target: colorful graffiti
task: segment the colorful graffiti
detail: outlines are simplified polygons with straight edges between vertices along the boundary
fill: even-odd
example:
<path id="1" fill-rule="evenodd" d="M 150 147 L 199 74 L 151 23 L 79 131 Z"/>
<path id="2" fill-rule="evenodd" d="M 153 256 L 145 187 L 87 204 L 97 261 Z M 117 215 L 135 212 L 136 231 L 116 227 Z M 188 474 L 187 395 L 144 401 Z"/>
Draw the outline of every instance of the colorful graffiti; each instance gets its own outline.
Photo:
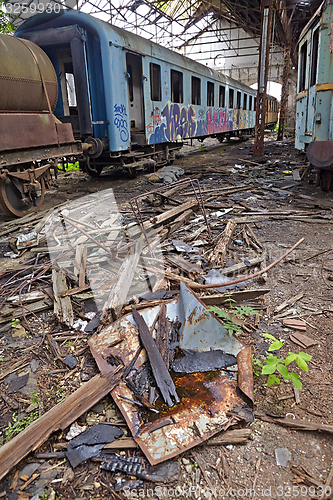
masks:
<path id="1" fill-rule="evenodd" d="M 223 108 L 218 109 L 210 108 L 206 111 L 201 108 L 198 112 L 199 119 L 196 119 L 194 106 L 182 107 L 178 104 L 167 104 L 162 111 L 162 118 L 159 113 L 159 109 L 155 108 L 154 112 L 150 117 L 151 121 L 146 128 L 149 139 L 149 144 L 164 142 L 172 142 L 193 137 L 198 137 L 223 133 L 241 129 L 253 128 L 255 124 L 255 112 L 246 110 L 231 109 Z M 154 118 L 158 116 L 158 120 Z"/>
<path id="2" fill-rule="evenodd" d="M 114 124 L 117 128 L 119 130 L 121 142 L 127 142 L 129 138 L 127 119 L 126 107 L 122 104 L 119 105 L 115 104 L 114 107 L 114 113 L 115 117 L 114 120 Z"/>

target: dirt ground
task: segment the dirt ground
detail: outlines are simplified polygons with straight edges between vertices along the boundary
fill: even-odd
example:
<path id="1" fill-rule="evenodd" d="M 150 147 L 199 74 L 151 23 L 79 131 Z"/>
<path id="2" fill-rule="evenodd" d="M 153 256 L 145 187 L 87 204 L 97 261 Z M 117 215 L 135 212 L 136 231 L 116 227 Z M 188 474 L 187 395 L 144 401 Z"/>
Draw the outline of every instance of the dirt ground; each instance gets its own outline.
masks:
<path id="1" fill-rule="evenodd" d="M 302 371 L 293 363 L 292 370 L 299 375 L 302 386 L 298 401 L 290 379 L 268 387 L 266 375 L 254 375 L 254 411 L 256 418 L 248 427 L 253 431 L 247 443 L 222 446 L 199 446 L 179 456 L 179 476 L 176 482 L 165 484 L 144 482 L 120 473 L 101 470 L 98 461 L 88 460 L 72 470 L 65 458 L 42 460 L 37 453 L 62 451 L 66 433 L 59 432 L 49 438 L 40 448 L 18 464 L 0 483 L 0 498 L 17 499 L 40 498 L 59 499 L 180 498 L 210 499 L 215 498 L 333 498 L 333 404 L 332 385 L 333 309 L 331 304 L 333 296 L 333 241 L 333 192 L 324 193 L 316 186 L 314 175 L 306 170 L 307 164 L 305 157 L 294 150 L 292 139 L 277 143 L 272 135 L 266 138 L 264 157 L 258 161 L 252 154 L 253 141 L 222 143 L 207 139 L 203 145 L 185 146 L 174 165 L 183 168 L 186 175 L 199 176 L 202 190 L 230 187 L 249 186 L 246 190 L 205 202 L 216 204 L 217 209 L 235 207 L 228 216 L 244 217 L 246 221 L 238 225 L 228 252 L 226 266 L 257 256 L 257 252 L 246 245 L 243 230 L 247 223 L 266 252 L 267 266 L 303 237 L 305 241 L 279 264 L 267 272 L 267 276 L 246 282 L 249 289 L 266 288 L 270 290 L 259 302 L 261 316 L 251 320 L 248 327 L 236 335 L 243 343 L 251 346 L 254 358 L 263 361 L 270 342 L 263 334 L 271 334 L 284 344 L 278 355 L 285 357 L 291 352 L 305 352 L 312 357 L 308 364 L 308 372 Z M 16 325 L 11 322 L 0 323 L 0 377 L 13 363 L 22 360 L 17 376 L 28 374 L 28 383 L 21 389 L 8 390 L 15 377 L 0 378 L 0 437 L 11 436 L 10 428 L 21 430 L 18 422 L 46 412 L 99 371 L 88 349 L 86 335 L 82 332 L 71 332 L 59 326 L 51 310 L 45 310 Z M 80 172 L 61 173 L 57 180 L 58 188 L 46 194 L 43 209 L 109 188 L 113 189 L 119 209 L 128 210 L 128 199 L 154 188 L 145 174 L 130 180 L 123 174 L 108 171 L 95 180 Z M 16 234 L 4 234 L 11 220 L 0 212 L 0 275 L 2 288 L 8 286 L 8 272 L 31 259 L 36 255 L 28 253 L 12 261 L 3 255 L 10 250 L 11 238 Z M 122 423 L 125 434 L 130 435 L 111 397 L 107 397 L 78 420 L 81 425 L 91 425 L 103 421 Z M 267 416 L 295 418 L 307 422 L 332 425 L 328 432 L 294 430 L 260 419 Z M 41 323 L 59 344 L 62 356 L 70 354 L 78 360 L 74 369 L 67 368 L 55 357 L 49 344 L 40 341 L 42 337 Z M 283 324 L 284 320 L 294 316 L 304 321 L 306 330 L 300 332 L 314 341 L 312 346 L 305 348 L 293 342 L 290 337 L 295 332 Z M 20 492 L 17 487 L 8 491 L 17 470 L 29 479 L 36 470 L 40 475 Z M 282 448 L 288 459 L 284 466 L 276 463 Z M 80 317 L 86 314 L 88 306 L 81 303 L 76 307 Z M 279 313 L 274 310 L 288 298 L 291 303 Z M 126 482 L 124 491 L 118 488 L 124 478 L 132 480 L 132 490 Z M 298 170 L 304 179 L 294 180 L 292 170 Z M 20 325 L 24 331 L 21 337 L 13 335 Z M 133 450 L 125 451 L 121 455 L 133 455 Z M 25 479 L 17 482 L 21 488 Z"/>

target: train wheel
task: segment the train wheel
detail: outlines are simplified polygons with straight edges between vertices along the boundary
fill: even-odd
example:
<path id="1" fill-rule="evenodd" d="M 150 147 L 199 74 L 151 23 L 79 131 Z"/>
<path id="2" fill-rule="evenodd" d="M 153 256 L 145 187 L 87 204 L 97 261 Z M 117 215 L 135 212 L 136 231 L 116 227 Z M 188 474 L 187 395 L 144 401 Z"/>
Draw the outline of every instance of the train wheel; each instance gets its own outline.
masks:
<path id="1" fill-rule="evenodd" d="M 40 184 L 40 194 L 34 201 L 27 198 L 23 201 L 19 190 L 8 177 L 0 180 L 0 205 L 2 209 L 7 215 L 17 217 L 22 217 L 28 214 L 36 212 L 39 210 L 44 200 L 45 192 L 45 183 L 42 175 L 38 180 Z"/>
<path id="2" fill-rule="evenodd" d="M 83 171 L 92 177 L 99 177 L 102 171 L 103 167 L 104 166 L 98 165 L 96 165 L 95 169 L 92 169 L 89 164 L 90 163 L 86 162 L 83 167 Z"/>

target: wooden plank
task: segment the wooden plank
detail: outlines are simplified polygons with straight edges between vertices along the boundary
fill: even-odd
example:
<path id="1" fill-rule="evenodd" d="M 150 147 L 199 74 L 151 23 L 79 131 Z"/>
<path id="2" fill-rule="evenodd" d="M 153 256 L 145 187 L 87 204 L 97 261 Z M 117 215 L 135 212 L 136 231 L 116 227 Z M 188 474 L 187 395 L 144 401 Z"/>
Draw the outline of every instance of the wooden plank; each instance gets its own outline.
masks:
<path id="1" fill-rule="evenodd" d="M 230 292 L 230 298 L 239 303 L 246 301 L 254 300 L 265 294 L 269 293 L 271 289 L 263 289 L 261 290 L 250 290 L 235 292 Z M 206 306 L 217 305 L 228 305 L 228 300 L 225 294 L 214 294 L 216 295 L 200 296 L 200 300 L 204 302 Z"/>
<path id="2" fill-rule="evenodd" d="M 169 229 L 169 235 L 171 234 L 183 225 L 186 220 L 193 214 L 193 210 L 187 210 L 184 212 L 179 216 L 170 224 Z"/>
<path id="3" fill-rule="evenodd" d="M 104 377 L 97 375 L 87 382 L 83 384 L 80 388 L 43 415 L 31 424 L 22 432 L 0 448 L 0 479 L 4 478 L 8 472 L 26 456 L 31 452 L 35 450 L 45 442 L 53 432 L 64 429 L 72 423 L 80 416 L 87 411 L 99 401 L 115 387 L 119 382 L 121 378 L 123 369 L 117 371 Z"/>
<path id="4" fill-rule="evenodd" d="M 62 270 L 58 271 L 54 268 L 52 271 L 52 278 L 54 297 L 54 313 L 60 322 L 65 324 L 71 328 L 74 322 L 74 317 L 71 302 L 69 297 L 65 296 L 61 296 L 61 293 L 67 291 L 68 287 L 66 281 L 66 273 Z"/>
<path id="5" fill-rule="evenodd" d="M 132 282 L 145 241 L 143 236 L 141 236 L 135 245 L 134 254 L 128 256 L 122 264 L 119 270 L 117 282 L 113 285 L 108 299 L 103 308 L 103 322 L 107 319 L 110 314 L 113 321 L 116 321 L 126 300 L 128 292 L 132 283 Z"/>
<path id="6" fill-rule="evenodd" d="M 23 316 L 23 310 L 24 312 L 25 316 L 35 313 L 43 311 L 52 308 L 53 302 L 48 296 L 46 299 L 29 304 L 25 305 L 23 309 L 20 307 L 4 306 L 1 310 L 0 324 L 10 321 L 10 319 L 15 318 L 19 318 Z"/>
<path id="7" fill-rule="evenodd" d="M 249 266 L 242 262 L 226 268 L 221 269 L 222 273 L 227 276 L 236 273 L 243 271 L 249 268 L 257 265 L 264 261 L 265 257 L 265 256 L 264 252 L 262 255 L 256 258 L 250 259 L 249 260 L 250 265 Z"/>
<path id="8" fill-rule="evenodd" d="M 193 199 L 187 202 L 182 204 L 167 211 L 159 215 L 154 218 L 153 222 L 149 221 L 145 221 L 143 225 L 146 231 L 154 229 L 171 221 L 175 219 L 184 212 L 188 210 L 193 209 L 198 204 L 197 200 Z M 129 234 L 133 236 L 140 234 L 142 230 L 138 224 L 129 225 L 123 229 L 127 229 Z"/>
<path id="9" fill-rule="evenodd" d="M 298 430 L 311 431 L 319 431 L 328 433 L 333 434 L 333 425 L 319 423 L 315 423 L 302 420 L 295 419 L 281 418 L 272 418 L 264 415 L 256 414 L 256 417 L 264 421 L 277 424 L 286 427 Z"/>
<path id="10" fill-rule="evenodd" d="M 177 403 L 179 400 L 174 383 L 167 369 L 159 351 L 146 323 L 141 315 L 134 309 L 132 311 L 133 317 L 138 327 L 140 338 L 148 356 L 156 383 L 161 392 L 163 399 L 170 407 L 174 405 L 174 403 L 171 398 L 172 396 Z"/>
<path id="11" fill-rule="evenodd" d="M 189 274 L 189 275 L 194 274 L 194 275 L 201 274 L 203 273 L 203 269 L 199 266 L 195 264 L 193 264 L 179 256 L 174 254 L 168 254 L 164 256 L 171 264 L 185 272 Z"/>
<path id="12" fill-rule="evenodd" d="M 216 437 L 207 441 L 205 445 L 214 446 L 218 446 L 232 444 L 245 443 L 249 438 L 252 432 L 250 428 L 245 428 L 241 429 L 237 429 L 226 431 L 221 433 Z"/>
<path id="13" fill-rule="evenodd" d="M 220 267 L 223 265 L 226 253 L 232 237 L 236 227 L 236 224 L 232 221 L 228 221 L 228 222 L 221 236 L 217 242 L 214 246 L 212 250 L 208 251 L 205 255 L 206 260 L 216 267 Z"/>
<path id="14" fill-rule="evenodd" d="M 284 309 L 289 306 L 292 306 L 305 295 L 301 292 L 295 296 L 291 297 L 283 302 L 278 306 L 275 308 L 274 313 L 278 314 L 279 313 Z"/>
<path id="15" fill-rule="evenodd" d="M 169 370 L 169 360 L 170 346 L 169 341 L 170 323 L 169 319 L 166 315 L 166 304 L 162 302 L 160 309 L 158 320 L 158 325 L 156 337 L 156 343 L 159 351 L 161 355 L 167 370 Z"/>

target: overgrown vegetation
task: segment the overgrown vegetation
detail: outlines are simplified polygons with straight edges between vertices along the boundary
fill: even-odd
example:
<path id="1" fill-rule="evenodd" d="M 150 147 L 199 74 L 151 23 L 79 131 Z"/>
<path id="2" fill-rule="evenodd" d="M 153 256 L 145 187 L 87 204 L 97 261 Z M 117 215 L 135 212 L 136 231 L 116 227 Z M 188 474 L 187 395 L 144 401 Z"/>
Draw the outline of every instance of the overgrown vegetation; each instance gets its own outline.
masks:
<path id="1" fill-rule="evenodd" d="M 2 437 L 0 439 L 0 446 L 6 443 L 9 441 L 15 436 L 21 432 L 33 422 L 39 418 L 39 410 L 35 410 L 35 411 L 31 413 L 20 421 L 18 417 L 14 412 L 12 416 L 12 420 L 8 424 L 8 426 L 4 429 Z"/>
<path id="2" fill-rule="evenodd" d="M 0 33 L 8 34 L 13 32 L 16 28 L 13 22 L 16 18 L 17 16 L 11 14 L 7 12 L 6 7 L 7 2 L 0 0 Z"/>
<path id="3" fill-rule="evenodd" d="M 232 336 L 235 332 L 242 331 L 241 326 L 237 324 L 234 320 L 236 318 L 243 319 L 246 317 L 254 315 L 261 315 L 254 308 L 247 306 L 242 305 L 240 306 L 235 306 L 234 304 L 236 301 L 231 296 L 230 292 L 225 292 L 225 302 L 227 302 L 229 306 L 229 310 L 215 306 L 211 306 L 207 309 L 223 320 L 224 327 L 228 330 L 229 336 Z"/>
<path id="4" fill-rule="evenodd" d="M 308 372 L 308 366 L 307 362 L 311 360 L 312 356 L 303 352 L 297 354 L 293 352 L 288 352 L 288 356 L 285 358 L 280 357 L 267 353 L 266 357 L 263 359 L 264 365 L 261 360 L 254 359 L 253 361 L 254 367 L 261 368 L 261 375 L 268 375 L 267 385 L 281 384 L 281 380 L 277 374 L 281 376 L 283 380 L 291 380 L 294 386 L 301 391 L 302 389 L 302 384 L 297 373 L 288 370 L 288 366 L 295 361 L 299 368 L 304 371 Z M 268 339 L 273 341 L 268 350 L 269 352 L 280 350 L 284 344 L 272 335 L 266 333 L 262 335 Z M 254 368 L 255 375 L 259 375 L 260 373 Z"/>

